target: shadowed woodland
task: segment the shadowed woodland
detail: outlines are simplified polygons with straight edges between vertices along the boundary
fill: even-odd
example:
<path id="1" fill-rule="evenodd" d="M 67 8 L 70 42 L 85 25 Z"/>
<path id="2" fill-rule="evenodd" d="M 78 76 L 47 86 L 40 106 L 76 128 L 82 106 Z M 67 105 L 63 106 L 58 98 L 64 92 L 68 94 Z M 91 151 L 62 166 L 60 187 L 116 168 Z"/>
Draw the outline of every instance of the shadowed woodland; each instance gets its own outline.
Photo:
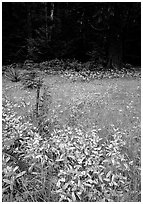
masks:
<path id="1" fill-rule="evenodd" d="M 114 66 L 121 67 L 123 63 L 128 63 L 136 65 L 140 65 L 141 39 L 141 10 L 140 3 L 90 3 L 86 2 L 76 3 L 69 2 L 57 3 L 52 3 L 48 2 L 42 3 L 23 3 L 3 3 L 3 26 L 2 30 L 3 34 L 3 64 L 8 63 L 22 62 L 27 59 L 34 60 L 34 62 L 40 62 L 57 58 L 60 59 L 74 59 L 84 62 L 89 60 L 93 60 L 97 63 L 101 63 L 105 66 Z"/>

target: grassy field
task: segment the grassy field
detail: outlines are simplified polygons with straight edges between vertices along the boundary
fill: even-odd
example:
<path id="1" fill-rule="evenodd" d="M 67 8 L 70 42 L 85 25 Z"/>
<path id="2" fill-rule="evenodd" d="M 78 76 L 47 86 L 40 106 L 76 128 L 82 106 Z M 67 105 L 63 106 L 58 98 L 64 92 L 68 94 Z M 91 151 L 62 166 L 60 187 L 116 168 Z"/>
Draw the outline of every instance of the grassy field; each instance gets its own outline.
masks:
<path id="1" fill-rule="evenodd" d="M 124 131 L 128 131 L 130 136 L 140 134 L 140 128 L 138 128 L 139 133 L 135 132 L 138 131 L 133 127 L 140 125 L 141 109 L 141 87 L 140 80 L 136 79 L 113 79 L 97 80 L 88 83 L 84 82 L 78 82 L 72 83 L 62 78 L 58 77 L 49 77 L 47 76 L 44 80 L 44 84 L 48 86 L 47 91 L 50 90 L 52 98 L 52 103 L 50 106 L 50 112 L 49 110 L 50 117 L 56 116 L 59 122 L 63 125 L 69 123 L 72 115 L 76 121 L 76 125 L 81 124 L 86 128 L 95 125 L 100 128 L 104 128 L 107 129 L 107 127 L 113 124 L 117 128 L 119 128 Z M 15 111 L 20 115 L 27 114 L 31 112 L 35 105 L 36 95 L 35 90 L 24 90 L 20 83 L 14 83 L 3 79 L 3 92 L 9 99 L 15 103 L 19 104 L 19 108 L 15 107 Z M 43 90 L 41 88 L 41 95 L 43 94 Z M 23 103 L 23 108 L 21 107 Z"/>
<path id="2" fill-rule="evenodd" d="M 90 82 L 72 82 L 65 78 L 58 76 L 46 76 L 44 79 L 44 84 L 48 91 L 50 91 L 52 101 L 48 110 L 48 118 L 50 118 L 57 122 L 56 125 L 62 129 L 64 127 L 77 128 L 81 128 L 83 132 L 87 132 L 94 128 L 101 139 L 109 138 L 117 131 L 121 133 L 126 142 L 126 146 L 122 150 L 134 164 L 134 166 L 140 166 L 140 154 L 141 122 L 141 84 L 140 79 L 126 78 L 94 80 Z M 9 100 L 16 104 L 12 109 L 20 116 L 26 116 L 32 113 L 34 106 L 35 106 L 36 94 L 35 90 L 24 90 L 20 82 L 16 83 L 8 81 L 7 79 L 3 79 L 3 95 L 7 96 Z M 123 201 L 140 201 L 140 192 L 139 194 L 140 184 L 140 177 L 134 171 L 133 175 L 134 177 L 131 192 L 125 193 Z M 41 88 L 41 96 L 43 93 L 43 88 Z M 119 197 L 117 201 L 120 201 Z M 46 103 L 45 108 L 46 110 Z"/>

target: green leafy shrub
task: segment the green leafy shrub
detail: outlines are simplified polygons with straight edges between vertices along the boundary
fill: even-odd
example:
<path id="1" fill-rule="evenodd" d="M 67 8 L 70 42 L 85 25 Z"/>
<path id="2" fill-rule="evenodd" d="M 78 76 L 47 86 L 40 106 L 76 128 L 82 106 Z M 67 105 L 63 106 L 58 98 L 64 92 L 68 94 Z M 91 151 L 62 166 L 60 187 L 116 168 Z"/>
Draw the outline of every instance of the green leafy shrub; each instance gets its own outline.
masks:
<path id="1" fill-rule="evenodd" d="M 102 62 L 97 63 L 93 60 L 85 63 L 82 63 L 76 60 L 68 60 L 70 59 L 65 60 L 53 59 L 54 60 L 47 61 L 40 63 L 35 63 L 31 60 L 26 60 L 24 63 L 23 68 L 27 70 L 36 69 L 36 71 L 33 71 L 25 73 L 23 77 L 28 78 L 27 80 L 25 79 L 26 82 L 28 87 L 34 87 L 34 73 L 32 72 L 39 72 L 38 70 L 44 71 L 44 73 L 51 74 L 60 74 L 60 75 L 69 79 L 74 82 L 75 81 L 89 81 L 95 79 L 110 78 L 137 77 L 141 74 L 139 70 L 137 70 L 132 66 L 128 64 L 124 64 L 123 68 L 120 70 L 114 68 L 114 69 L 109 67 L 108 69 L 103 66 Z M 12 77 L 8 77 L 10 78 L 14 78 L 14 80 L 19 80 L 19 77 L 16 78 L 16 73 L 13 71 Z M 18 70 L 15 68 L 19 65 L 18 64 L 14 64 L 7 67 L 11 67 L 15 70 Z M 6 72 L 4 71 L 5 67 L 3 67 L 3 73 Z M 29 79 L 29 78 L 31 78 L 31 83 Z"/>
<path id="2" fill-rule="evenodd" d="M 80 71 L 81 71 L 83 67 L 82 63 L 77 60 L 73 59 L 75 60 L 66 60 L 65 62 L 66 66 L 66 70 Z"/>
<path id="3" fill-rule="evenodd" d="M 19 82 L 21 80 L 21 76 L 20 71 L 18 71 L 15 67 L 14 69 L 13 65 L 9 66 L 5 71 L 5 77 L 13 82 Z"/>
<path id="4" fill-rule="evenodd" d="M 4 75 L 7 69 L 7 66 L 2 66 L 2 75 Z"/>
<path id="5" fill-rule="evenodd" d="M 39 87 L 37 86 L 42 86 L 43 82 L 43 78 L 39 75 L 39 72 L 35 71 L 31 71 L 29 72 L 25 72 L 22 77 L 22 83 L 24 87 L 24 88 L 28 88 L 33 89 Z"/>
<path id="6" fill-rule="evenodd" d="M 40 69 L 42 70 L 46 70 L 49 74 L 50 72 L 53 73 L 57 73 L 67 70 L 78 71 L 82 70 L 83 66 L 84 65 L 80 62 L 76 60 L 68 60 L 70 59 L 63 61 L 64 60 L 55 59 L 53 60 L 52 60 L 40 63 Z"/>
<path id="7" fill-rule="evenodd" d="M 52 137 L 55 142 L 55 144 L 58 154 L 56 161 L 60 166 L 62 165 L 58 174 L 57 192 L 60 197 L 60 201 L 66 200 L 69 201 L 99 201 L 119 201 L 124 199 L 124 193 L 129 191 L 129 186 L 128 181 L 130 170 L 131 172 L 130 165 L 129 159 L 125 155 L 121 154 L 121 150 L 122 146 L 126 145 L 122 138 L 122 135 L 118 132 L 114 134 L 112 140 L 108 140 L 103 142 L 94 129 L 90 132 L 86 134 L 79 129 L 74 132 L 69 126 L 68 128 L 58 134 L 58 136 L 54 135 Z"/>
<path id="8" fill-rule="evenodd" d="M 65 64 L 63 60 L 53 59 L 55 60 L 52 60 L 40 63 L 40 68 L 41 70 L 45 70 L 48 74 L 55 74 L 62 71 L 64 68 L 64 64 Z"/>
<path id="9" fill-rule="evenodd" d="M 43 142 L 43 138 L 39 135 L 37 127 L 28 121 L 23 118 L 17 116 L 13 111 L 12 106 L 15 105 L 5 97 L 3 97 L 3 156 L 3 201 L 40 201 L 42 195 L 46 202 L 47 201 L 46 197 L 49 198 L 46 194 L 45 196 L 46 190 L 42 188 L 47 185 L 47 193 L 50 197 L 49 185 L 47 183 L 49 178 L 46 173 L 44 177 L 44 171 L 47 172 L 47 166 L 45 169 L 41 168 L 43 165 L 39 159 L 39 152 L 43 158 L 43 151 L 41 152 L 42 148 L 44 150 Z M 15 141 L 20 138 L 22 138 L 22 142 L 20 146 L 15 146 Z M 26 153 L 26 152 L 30 151 L 28 159 Z M 46 183 L 43 184 L 43 180 L 46 179 Z M 40 141 L 37 146 L 37 140 Z M 42 172 L 40 175 L 38 171 Z M 40 145 L 42 145 L 40 150 Z M 42 194 L 42 189 L 44 190 Z M 27 166 L 21 166 L 26 165 Z M 38 190 L 39 194 L 37 192 Z M 41 180 L 41 185 L 40 183 Z"/>
<path id="10" fill-rule="evenodd" d="M 25 60 L 23 65 L 23 69 L 25 69 L 29 71 L 31 71 L 36 63 L 35 64 L 33 60 Z"/>

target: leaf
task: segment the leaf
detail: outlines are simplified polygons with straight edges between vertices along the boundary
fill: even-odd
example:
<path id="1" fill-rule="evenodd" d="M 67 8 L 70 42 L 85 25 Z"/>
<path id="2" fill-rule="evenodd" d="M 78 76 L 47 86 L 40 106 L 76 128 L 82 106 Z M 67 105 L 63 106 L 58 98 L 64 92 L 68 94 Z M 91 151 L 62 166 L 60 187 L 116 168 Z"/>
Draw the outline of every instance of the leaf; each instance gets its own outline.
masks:
<path id="1" fill-rule="evenodd" d="M 72 199 L 75 203 L 76 200 L 76 197 L 74 192 L 72 192 Z"/>
<path id="2" fill-rule="evenodd" d="M 129 167 L 127 163 L 124 163 L 124 165 L 127 171 L 128 169 L 129 171 Z"/>
<path id="3" fill-rule="evenodd" d="M 115 181 L 111 182 L 116 186 L 118 186 L 118 185 Z"/>
<path id="4" fill-rule="evenodd" d="M 69 185 L 69 183 L 65 183 L 67 184 L 63 185 L 62 189 L 63 188 L 65 191 Z"/>
<path id="5" fill-rule="evenodd" d="M 87 148 L 84 150 L 85 155 L 87 155 L 88 157 L 89 153 L 89 152 Z"/>
<path id="6" fill-rule="evenodd" d="M 22 176 L 27 172 L 25 171 L 21 172 L 15 177 L 18 178 Z"/>
<path id="7" fill-rule="evenodd" d="M 32 172 L 31 174 L 36 175 L 41 174 L 37 172 Z"/>
<path id="8" fill-rule="evenodd" d="M 20 166 L 16 166 L 13 170 L 14 173 L 19 167 Z"/>
<path id="9" fill-rule="evenodd" d="M 13 191 L 13 186 L 14 186 L 12 182 L 10 185 L 10 190 Z"/>
<path id="10" fill-rule="evenodd" d="M 59 202 L 63 202 L 61 201 L 65 199 L 65 195 L 60 195 L 61 197 L 60 196 Z"/>
<path id="11" fill-rule="evenodd" d="M 6 159 L 6 163 L 10 160 L 10 156 L 9 155 Z"/>
<path id="12" fill-rule="evenodd" d="M 94 183 L 94 180 L 90 179 L 88 179 L 87 182 L 92 183 L 90 184 Z"/>
<path id="13" fill-rule="evenodd" d="M 110 182 L 110 180 L 111 179 L 107 178 L 102 179 L 108 182 Z"/>
<path id="14" fill-rule="evenodd" d="M 78 179 L 78 183 L 77 186 L 80 187 L 81 187 L 81 183 L 80 179 Z"/>
<path id="15" fill-rule="evenodd" d="M 98 176 L 100 181 L 103 182 L 101 175 L 99 174 Z"/>
<path id="16" fill-rule="evenodd" d="M 91 187 L 92 185 L 88 183 L 84 183 L 85 186 Z"/>
<path id="17" fill-rule="evenodd" d="M 7 179 L 3 179 L 3 183 L 4 182 L 8 184 L 11 184 L 11 181 Z"/>
<path id="18" fill-rule="evenodd" d="M 56 185 L 59 189 L 61 185 L 61 184 L 60 180 L 59 179 Z"/>
<path id="19" fill-rule="evenodd" d="M 59 147 L 61 149 L 63 149 L 65 146 L 65 144 L 60 144 Z"/>
<path id="20" fill-rule="evenodd" d="M 110 177 L 111 173 L 111 171 L 109 171 L 106 176 L 106 178 Z"/>
<path id="21" fill-rule="evenodd" d="M 30 173 L 31 173 L 34 167 L 35 163 L 31 165 L 28 170 L 29 172 Z"/>
<path id="22" fill-rule="evenodd" d="M 3 193 L 10 187 L 8 186 L 4 188 L 2 188 L 2 193 Z"/>
<path id="23" fill-rule="evenodd" d="M 60 159 L 56 159 L 56 162 L 64 161 L 66 159 L 62 158 L 58 158 Z"/>
<path id="24" fill-rule="evenodd" d="M 65 177 L 64 179 L 63 177 L 58 180 L 61 182 L 65 182 Z"/>

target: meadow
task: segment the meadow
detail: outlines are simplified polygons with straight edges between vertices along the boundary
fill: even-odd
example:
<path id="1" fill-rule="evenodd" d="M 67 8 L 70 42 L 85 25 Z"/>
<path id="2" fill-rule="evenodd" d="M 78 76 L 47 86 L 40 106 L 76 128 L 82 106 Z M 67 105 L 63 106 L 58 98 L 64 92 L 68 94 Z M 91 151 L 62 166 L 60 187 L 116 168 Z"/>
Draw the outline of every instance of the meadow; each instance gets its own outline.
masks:
<path id="1" fill-rule="evenodd" d="M 108 201 L 125 202 L 137 202 L 141 200 L 141 162 L 140 158 L 141 146 L 141 84 L 140 77 L 105 78 L 88 80 L 72 80 L 61 74 L 57 75 L 48 74 L 44 74 L 43 85 L 40 90 L 41 105 L 39 109 L 40 115 L 38 119 L 34 117 L 33 111 L 35 107 L 36 99 L 36 89 L 24 89 L 21 81 L 17 82 L 12 82 L 3 76 L 2 88 L 3 102 L 3 118 L 2 116 L 3 129 L 3 201 L 7 201 L 18 202 L 22 201 L 29 202 L 46 202 L 51 201 L 60 202 L 65 201 L 70 202 L 74 201 L 79 202 L 104 202 Z"/>

